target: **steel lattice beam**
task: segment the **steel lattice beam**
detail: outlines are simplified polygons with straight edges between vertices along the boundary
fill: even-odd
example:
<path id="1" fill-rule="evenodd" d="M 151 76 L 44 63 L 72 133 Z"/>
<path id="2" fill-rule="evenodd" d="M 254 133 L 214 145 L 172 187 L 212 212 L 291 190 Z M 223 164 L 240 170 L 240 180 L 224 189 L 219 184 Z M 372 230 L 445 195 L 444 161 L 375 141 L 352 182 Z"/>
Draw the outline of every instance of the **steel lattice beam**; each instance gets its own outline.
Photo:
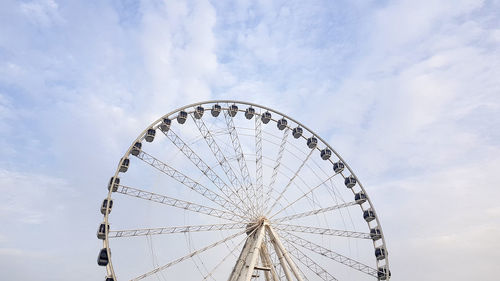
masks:
<path id="1" fill-rule="evenodd" d="M 207 198 L 213 202 L 219 205 L 225 209 L 231 212 L 236 212 L 236 210 L 240 210 L 233 202 L 229 201 L 223 197 L 216 193 L 210 190 L 206 187 L 194 180 L 185 175 L 174 168 L 159 160 L 153 156 L 149 154 L 142 150 L 136 157 L 177 181 L 185 186 Z"/>
<path id="2" fill-rule="evenodd" d="M 345 256 L 337 253 L 327 248 L 326 248 L 300 237 L 285 231 L 280 231 L 280 234 L 282 234 L 283 238 L 294 244 L 298 245 L 302 247 L 318 254 L 326 257 L 359 271 L 372 276 L 377 277 L 377 270 L 367 265 L 361 263 L 355 260 Z"/>
<path id="3" fill-rule="evenodd" d="M 241 229 L 247 227 L 247 223 L 232 223 L 230 224 L 221 224 L 203 225 L 183 226 L 179 226 L 156 228 L 141 229 L 121 230 L 117 230 L 109 231 L 108 237 L 111 238 L 130 237 L 137 236 L 156 235 L 163 234 L 186 233 L 206 231 L 217 231 L 224 230 Z"/>
<path id="4" fill-rule="evenodd" d="M 221 210 L 216 209 L 186 201 L 177 199 L 154 193 L 142 190 L 127 186 L 119 185 L 117 192 L 126 195 L 136 197 L 142 199 L 148 200 L 159 203 L 174 207 L 208 215 L 232 221 L 243 222 L 247 220 L 246 218 L 240 215 Z"/>
<path id="5" fill-rule="evenodd" d="M 355 202 L 347 202 L 349 203 L 345 203 L 328 207 L 305 212 L 292 215 L 274 219 L 271 222 L 276 223 L 291 220 L 305 217 L 334 210 L 351 206 L 357 205 L 357 203 Z"/>

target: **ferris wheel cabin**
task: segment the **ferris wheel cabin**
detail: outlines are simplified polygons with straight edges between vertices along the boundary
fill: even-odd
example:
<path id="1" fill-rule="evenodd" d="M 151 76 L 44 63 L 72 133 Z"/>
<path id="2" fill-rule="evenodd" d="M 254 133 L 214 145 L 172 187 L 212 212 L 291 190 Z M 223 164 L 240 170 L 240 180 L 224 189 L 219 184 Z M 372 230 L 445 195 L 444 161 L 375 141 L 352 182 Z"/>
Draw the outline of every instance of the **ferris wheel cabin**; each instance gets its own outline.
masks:
<path id="1" fill-rule="evenodd" d="M 335 173 L 340 173 L 344 170 L 345 166 L 341 161 L 339 161 L 333 164 L 333 169 Z"/>
<path id="2" fill-rule="evenodd" d="M 261 119 L 264 124 L 266 124 L 270 121 L 272 116 L 270 112 L 267 111 L 265 112 L 261 115 Z"/>
<path id="3" fill-rule="evenodd" d="M 119 171 L 123 173 L 127 172 L 129 166 L 130 160 L 127 158 L 123 159 L 122 157 L 123 161 L 121 161 L 121 163 Z"/>
<path id="4" fill-rule="evenodd" d="M 249 120 L 253 118 L 251 117 L 253 117 L 255 113 L 255 109 L 251 107 L 250 107 L 246 109 L 245 114 L 245 118 Z"/>
<path id="5" fill-rule="evenodd" d="M 357 182 L 355 177 L 352 175 L 348 176 L 350 177 L 346 177 L 344 181 L 347 188 L 351 188 L 355 186 Z"/>
<path id="6" fill-rule="evenodd" d="M 285 118 L 281 118 L 283 119 L 278 120 L 277 125 L 278 129 L 281 130 L 285 129 L 287 126 L 287 120 Z"/>
<path id="7" fill-rule="evenodd" d="M 101 206 L 101 212 L 104 216 L 105 215 L 108 204 L 108 199 L 104 199 L 104 200 Z M 112 209 L 113 203 L 113 201 L 112 198 L 109 202 L 109 212 L 110 214 Z"/>
<path id="8" fill-rule="evenodd" d="M 138 156 L 140 154 L 142 146 L 142 143 L 140 142 L 136 142 L 132 148 L 131 150 L 131 154 L 134 156 Z"/>
<path id="9" fill-rule="evenodd" d="M 147 142 L 152 142 L 154 140 L 156 132 L 157 131 L 151 128 L 149 129 L 148 129 L 146 134 L 145 139 Z"/>
<path id="10" fill-rule="evenodd" d="M 97 233 L 97 238 L 103 240 L 105 239 L 105 231 L 106 227 L 105 223 L 101 223 L 99 226 Z M 108 224 L 108 233 L 109 231 L 110 226 Z"/>
<path id="11" fill-rule="evenodd" d="M 97 260 L 98 265 L 103 266 L 107 266 L 109 261 L 108 253 L 107 252 L 106 248 L 102 248 L 99 253 Z"/>
<path id="12" fill-rule="evenodd" d="M 314 149 L 317 145 L 318 141 L 315 137 L 311 137 L 307 139 L 307 145 L 310 149 Z"/>
<path id="13" fill-rule="evenodd" d="M 221 106 L 218 104 L 214 104 L 212 107 L 211 111 L 211 115 L 214 117 L 218 117 L 220 113 L 222 110 Z"/>
<path id="14" fill-rule="evenodd" d="M 182 110 L 183 111 L 180 111 L 177 117 L 177 121 L 179 124 L 183 124 L 185 123 L 187 119 L 187 114 L 188 116 L 187 112 Z"/>
<path id="15" fill-rule="evenodd" d="M 111 177 L 108 185 L 108 190 L 110 190 L 112 185 L 112 192 L 116 192 L 119 184 L 120 182 L 120 178 L 118 177 L 114 178 L 116 177 Z"/>
<path id="16" fill-rule="evenodd" d="M 171 125 L 171 121 L 172 122 L 169 118 L 164 118 L 162 121 L 162 122 L 159 127 L 162 132 L 167 132 L 169 129 Z"/>
<path id="17" fill-rule="evenodd" d="M 202 117 L 204 113 L 204 108 L 201 106 L 197 106 L 194 112 L 194 117 L 197 119 L 203 118 Z"/>
<path id="18" fill-rule="evenodd" d="M 230 106 L 228 112 L 231 117 L 237 116 L 236 115 L 238 111 L 238 106 L 234 104 Z"/>
<path id="19" fill-rule="evenodd" d="M 301 127 L 297 127 L 293 129 L 292 134 L 295 139 L 297 139 L 301 137 L 303 132 L 303 129 Z"/>

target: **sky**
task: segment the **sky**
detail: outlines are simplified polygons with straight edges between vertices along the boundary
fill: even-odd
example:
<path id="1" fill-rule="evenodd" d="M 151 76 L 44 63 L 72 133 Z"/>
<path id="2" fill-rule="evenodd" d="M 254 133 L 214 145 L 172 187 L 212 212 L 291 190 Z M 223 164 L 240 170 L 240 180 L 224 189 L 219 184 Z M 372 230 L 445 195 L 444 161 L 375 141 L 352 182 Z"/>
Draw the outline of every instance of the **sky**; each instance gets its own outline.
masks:
<path id="1" fill-rule="evenodd" d="M 0 270 L 4 280 L 94 280 L 102 278 L 104 270 L 95 264 L 95 257 L 101 245 L 95 237 L 96 226 L 102 219 L 98 208 L 105 194 L 105 186 L 119 159 L 135 137 L 155 119 L 178 107 L 199 101 L 218 99 L 244 100 L 270 107 L 294 117 L 322 136 L 342 155 L 362 180 L 380 216 L 391 256 L 391 270 L 395 280 L 498 280 L 496 268 L 500 259 L 500 188 L 500 78 L 500 0 L 382 1 L 141 1 L 121 0 L 99 1 L 0 1 L 0 198 Z"/>

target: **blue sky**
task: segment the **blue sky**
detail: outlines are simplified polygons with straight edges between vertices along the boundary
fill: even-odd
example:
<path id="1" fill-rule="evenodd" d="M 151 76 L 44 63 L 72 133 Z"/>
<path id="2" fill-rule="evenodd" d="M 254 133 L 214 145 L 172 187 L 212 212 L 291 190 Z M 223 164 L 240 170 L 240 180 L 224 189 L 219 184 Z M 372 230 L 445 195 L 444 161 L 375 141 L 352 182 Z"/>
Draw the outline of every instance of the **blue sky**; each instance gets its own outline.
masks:
<path id="1" fill-rule="evenodd" d="M 381 216 L 392 256 L 393 274 L 402 280 L 496 280 L 494 269 L 500 259 L 500 209 L 499 205 L 500 125 L 500 1 L 471 0 L 411 1 L 91 1 L 16 1 L 2 0 L 0 5 L 0 211 L 0 270 L 6 281 L 33 278 L 40 280 L 95 280 L 104 274 L 95 264 L 95 255 L 100 245 L 95 238 L 95 228 L 101 218 L 97 208 L 104 195 L 104 187 L 118 160 L 131 142 L 150 122 L 169 111 L 192 102 L 222 98 L 245 100 L 268 106 L 289 114 L 319 133 L 348 161 L 366 185 Z"/>

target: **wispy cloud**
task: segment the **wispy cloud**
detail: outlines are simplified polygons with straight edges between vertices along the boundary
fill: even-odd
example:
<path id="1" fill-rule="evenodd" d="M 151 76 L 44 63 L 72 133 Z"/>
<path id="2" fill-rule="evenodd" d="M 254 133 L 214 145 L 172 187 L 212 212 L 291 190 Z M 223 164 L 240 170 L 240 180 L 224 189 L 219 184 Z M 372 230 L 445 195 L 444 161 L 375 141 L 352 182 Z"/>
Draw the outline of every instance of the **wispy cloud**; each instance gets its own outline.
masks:
<path id="1" fill-rule="evenodd" d="M 53 226 L 59 220 L 81 240 L 76 251 L 82 255 L 95 255 L 95 225 L 100 219 L 97 208 L 102 198 L 106 182 L 117 161 L 132 139 L 153 120 L 175 108 L 196 101 L 217 98 L 232 98 L 257 102 L 290 114 L 326 138 L 354 168 L 373 199 L 387 235 L 394 275 L 409 280 L 468 280 L 479 276 L 484 280 L 494 280 L 494 262 L 500 258 L 494 250 L 500 247 L 491 237 L 499 233 L 498 208 L 495 199 L 499 197 L 497 167 L 500 163 L 500 118 L 500 52 L 500 22 L 496 12 L 500 9 L 499 1 L 312 1 L 273 2 L 165 1 L 62 2 L 48 1 L 3 2 L 0 12 L 0 112 L 0 188 L 5 195 L 1 199 L 0 218 L 14 226 L 1 243 L 21 256 L 35 248 L 58 257 L 66 256 L 57 238 L 64 239 Z M 101 278 L 93 262 L 83 261 L 75 271 L 87 272 L 84 279 Z M 20 240 L 32 239 L 34 229 L 45 235 L 43 246 L 37 247 L 31 244 L 16 248 Z M 462 255 L 479 257 L 478 263 L 456 257 Z M 430 270 L 416 271 L 414 264 Z M 465 268 L 458 274 L 449 268 Z M 43 271 L 38 265 L 32 271 Z M 0 265 L 1 272 L 10 270 Z M 426 249 L 433 249 L 431 257 Z"/>

